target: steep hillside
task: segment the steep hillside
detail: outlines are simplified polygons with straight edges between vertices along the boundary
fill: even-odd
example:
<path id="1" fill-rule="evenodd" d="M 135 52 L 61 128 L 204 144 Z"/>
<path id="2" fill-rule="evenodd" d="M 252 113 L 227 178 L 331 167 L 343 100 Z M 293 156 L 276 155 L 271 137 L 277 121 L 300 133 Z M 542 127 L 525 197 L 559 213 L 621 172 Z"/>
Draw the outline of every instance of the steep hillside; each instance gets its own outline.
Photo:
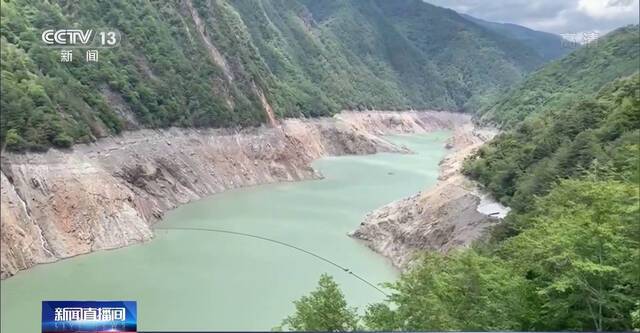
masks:
<path id="1" fill-rule="evenodd" d="M 582 177 L 586 171 L 606 172 L 621 180 L 638 182 L 637 158 L 640 123 L 640 35 L 637 25 L 618 29 L 591 45 L 585 47 L 556 62 L 551 63 L 532 75 L 498 102 L 483 115 L 484 119 L 494 121 L 509 129 L 482 148 L 466 165 L 466 173 L 479 181 L 499 200 L 521 212 L 530 210 L 536 196 L 544 195 L 552 189 L 559 179 Z"/>
<path id="2" fill-rule="evenodd" d="M 129 128 L 178 126 L 189 127 L 213 127 L 246 126 L 272 122 L 275 118 L 330 115 L 343 108 L 409 108 L 457 110 L 472 107 L 483 96 L 518 82 L 522 76 L 542 63 L 543 59 L 521 43 L 472 23 L 452 11 L 429 5 L 418 0 L 380 1 L 235 0 L 109 1 L 64 1 L 2 0 L 1 20 L 2 66 L 2 118 L 0 132 L 3 146 L 11 150 L 43 150 L 51 146 L 68 147 L 77 142 L 88 142 Z M 124 37 L 120 47 L 101 51 L 98 63 L 85 63 L 82 50 L 76 50 L 73 63 L 60 63 L 60 49 L 44 48 L 40 39 L 41 32 L 52 27 L 76 27 L 84 29 L 104 27 L 119 29 Z"/>
<path id="3" fill-rule="evenodd" d="M 481 119 L 485 122 L 492 122 L 507 127 L 513 126 L 530 115 L 553 109 L 570 108 L 574 101 L 592 96 L 598 92 L 603 86 L 620 77 L 632 75 L 640 69 L 640 36 L 639 25 L 621 28 L 574 52 L 559 60 L 549 64 L 531 75 L 522 83 L 514 88 L 508 93 L 489 104 L 480 110 Z"/>
<path id="4" fill-rule="evenodd" d="M 573 101 L 571 107 L 545 111 L 539 116 L 523 121 L 513 130 L 506 132 L 479 150 L 475 157 L 469 160 L 466 166 L 466 172 L 481 183 L 493 194 L 504 203 L 510 205 L 518 211 L 527 211 L 531 208 L 536 196 L 544 195 L 555 186 L 559 179 L 570 178 L 579 178 L 589 171 L 594 172 L 603 177 L 638 183 L 640 179 L 638 165 L 640 130 L 640 74 L 631 77 L 617 80 L 605 86 L 595 98 L 578 99 Z"/>
<path id="5" fill-rule="evenodd" d="M 561 57 L 572 51 L 572 48 L 564 42 L 562 37 L 554 34 L 533 30 L 519 25 L 507 23 L 499 23 L 487 21 L 467 15 L 462 16 L 488 29 L 507 37 L 518 40 L 529 46 L 545 60 L 553 60 Z"/>

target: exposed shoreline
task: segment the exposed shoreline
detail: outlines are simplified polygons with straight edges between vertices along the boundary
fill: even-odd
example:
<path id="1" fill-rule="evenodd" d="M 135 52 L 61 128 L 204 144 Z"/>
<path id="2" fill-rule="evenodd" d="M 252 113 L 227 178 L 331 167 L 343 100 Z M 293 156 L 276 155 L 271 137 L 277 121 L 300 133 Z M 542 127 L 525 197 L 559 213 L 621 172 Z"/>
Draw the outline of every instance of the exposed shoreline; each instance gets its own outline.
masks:
<path id="1" fill-rule="evenodd" d="M 390 259 L 393 265 L 402 270 L 410 267 L 415 255 L 422 251 L 437 251 L 446 252 L 456 248 L 469 246 L 475 241 L 484 237 L 489 228 L 497 223 L 508 213 L 509 209 L 501 205 L 480 190 L 476 184 L 460 173 L 464 159 L 495 135 L 495 131 L 475 128 L 470 123 L 456 128 L 447 145 L 451 152 L 441 161 L 438 183 L 434 186 L 410 197 L 404 198 L 374 210 L 365 217 L 359 228 L 350 233 L 352 237 L 363 240 L 369 248 Z"/>
<path id="2" fill-rule="evenodd" d="M 421 112 L 353 112 L 345 111 L 331 118 L 281 120 L 275 128 L 260 127 L 235 131 L 227 129 L 193 129 L 141 130 L 103 139 L 94 144 L 78 145 L 67 151 L 53 150 L 40 154 L 19 154 L 3 153 L 1 173 L 2 193 L 1 278 L 5 278 L 30 267 L 100 250 L 118 248 L 148 240 L 153 237 L 152 225 L 163 217 L 164 213 L 182 204 L 230 189 L 269 183 L 315 179 L 318 175 L 309 164 L 322 156 L 406 151 L 384 139 L 380 135 L 400 133 L 424 133 L 444 129 L 454 130 L 470 124 L 470 116 L 457 113 L 427 111 Z"/>

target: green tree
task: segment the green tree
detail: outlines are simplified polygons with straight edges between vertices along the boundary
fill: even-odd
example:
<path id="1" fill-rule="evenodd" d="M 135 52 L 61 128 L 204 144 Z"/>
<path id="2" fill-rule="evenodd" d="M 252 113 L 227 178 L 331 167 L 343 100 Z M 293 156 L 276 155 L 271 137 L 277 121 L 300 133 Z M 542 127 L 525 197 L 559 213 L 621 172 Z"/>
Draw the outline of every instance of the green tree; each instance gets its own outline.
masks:
<path id="1" fill-rule="evenodd" d="M 24 139 L 19 135 L 15 129 L 11 129 L 7 131 L 7 132 L 5 141 L 6 145 L 9 150 L 18 151 L 22 151 L 27 148 L 26 147 L 26 143 Z"/>
<path id="2" fill-rule="evenodd" d="M 334 280 L 328 274 L 323 274 L 320 278 L 318 288 L 308 296 L 304 296 L 298 300 L 294 301 L 296 312 L 284 320 L 278 330 L 311 331 L 353 331 L 358 329 L 359 318 L 355 308 L 349 308 L 343 294 Z"/>
<path id="3" fill-rule="evenodd" d="M 395 290 L 386 304 L 374 304 L 367 309 L 364 320 L 368 328 L 375 330 L 418 330 L 422 331 L 435 330 L 528 330 L 531 293 L 524 278 L 517 275 L 500 259 L 483 256 L 472 250 L 463 250 L 445 255 L 438 253 L 426 253 L 416 267 L 403 275 L 397 283 L 388 286 Z"/>
<path id="4" fill-rule="evenodd" d="M 506 242 L 501 250 L 502 255 L 518 271 L 532 283 L 542 303 L 536 328 L 544 330 L 631 330 L 630 314 L 636 300 L 640 298 L 640 264 L 640 222 L 637 185 L 608 180 L 565 180 L 548 195 L 537 202 L 535 210 L 529 214 L 526 229 Z"/>
<path id="5" fill-rule="evenodd" d="M 635 310 L 631 312 L 632 324 L 634 331 L 640 331 L 640 301 L 636 303 L 636 308 Z"/>
<path id="6" fill-rule="evenodd" d="M 56 135 L 52 142 L 56 147 L 64 148 L 68 148 L 72 146 L 73 142 L 73 138 L 68 135 L 69 134 L 63 133 L 59 133 L 61 134 Z"/>

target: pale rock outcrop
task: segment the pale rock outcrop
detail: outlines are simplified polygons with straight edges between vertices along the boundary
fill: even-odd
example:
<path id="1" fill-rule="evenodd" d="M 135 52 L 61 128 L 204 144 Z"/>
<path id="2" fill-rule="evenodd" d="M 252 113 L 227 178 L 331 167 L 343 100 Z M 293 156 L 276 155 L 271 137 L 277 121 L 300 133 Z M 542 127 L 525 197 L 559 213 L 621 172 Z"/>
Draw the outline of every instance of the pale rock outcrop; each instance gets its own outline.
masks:
<path id="1" fill-rule="evenodd" d="M 416 254 L 422 251 L 439 251 L 446 252 L 452 249 L 471 245 L 475 241 L 482 238 L 493 224 L 498 223 L 508 210 L 480 191 L 475 184 L 461 174 L 463 159 L 494 135 L 492 131 L 474 129 L 472 125 L 456 126 L 454 134 L 445 145 L 453 151 L 441 162 L 439 182 L 434 187 L 412 196 L 386 205 L 368 214 L 359 228 L 350 234 L 352 236 L 364 240 L 369 247 L 390 259 L 395 266 L 403 269 L 409 267 Z"/>

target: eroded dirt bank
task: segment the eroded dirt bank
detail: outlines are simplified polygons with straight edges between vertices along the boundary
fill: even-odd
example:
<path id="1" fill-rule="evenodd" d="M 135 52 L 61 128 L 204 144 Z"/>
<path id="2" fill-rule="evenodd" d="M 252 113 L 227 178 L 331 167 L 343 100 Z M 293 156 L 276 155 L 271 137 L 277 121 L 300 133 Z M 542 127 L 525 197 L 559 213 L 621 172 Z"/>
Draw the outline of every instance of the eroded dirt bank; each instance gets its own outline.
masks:
<path id="1" fill-rule="evenodd" d="M 151 225 L 162 217 L 163 213 L 182 204 L 229 189 L 268 183 L 312 179 L 320 176 L 309 166 L 313 160 L 326 155 L 367 154 L 386 151 L 401 152 L 405 150 L 384 140 L 380 135 L 390 133 L 418 133 L 441 129 L 456 129 L 470 123 L 466 115 L 443 112 L 376 112 L 344 112 L 332 118 L 306 120 L 292 119 L 282 121 L 274 128 L 256 128 L 239 131 L 180 129 L 133 131 L 88 145 L 77 145 L 70 151 L 51 150 L 43 154 L 3 154 L 1 162 L 1 277 L 5 278 L 32 266 L 98 250 L 116 248 L 153 238 Z"/>
<path id="2" fill-rule="evenodd" d="M 436 186 L 413 196 L 388 204 L 368 214 L 359 228 L 350 234 L 352 236 L 364 240 L 371 249 L 389 258 L 396 267 L 403 269 L 409 266 L 416 253 L 423 250 L 448 251 L 454 248 L 467 246 L 484 235 L 488 228 L 498 222 L 509 210 L 480 192 L 475 184 L 460 173 L 464 158 L 495 135 L 492 131 L 475 129 L 471 124 L 455 127 L 454 134 L 446 145 L 451 151 L 441 163 L 439 180 Z"/>

